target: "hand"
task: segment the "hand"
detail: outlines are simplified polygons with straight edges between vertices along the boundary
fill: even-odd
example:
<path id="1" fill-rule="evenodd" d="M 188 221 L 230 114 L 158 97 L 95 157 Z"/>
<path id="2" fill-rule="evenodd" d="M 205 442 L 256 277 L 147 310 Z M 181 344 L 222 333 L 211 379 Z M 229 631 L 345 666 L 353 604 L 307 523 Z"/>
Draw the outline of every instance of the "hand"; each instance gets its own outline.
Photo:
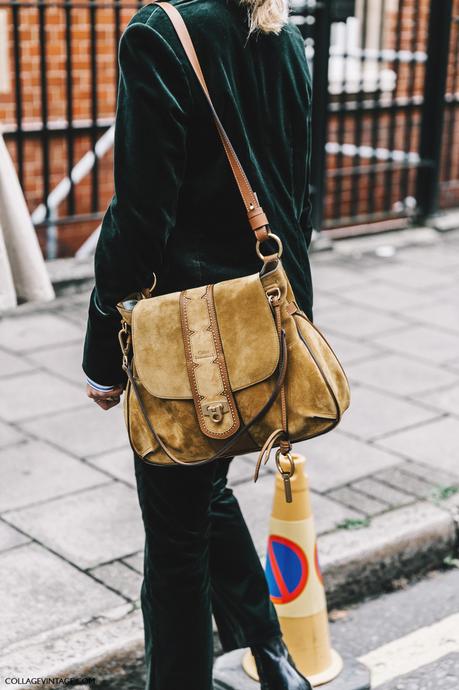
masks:
<path id="1" fill-rule="evenodd" d="M 108 391 L 100 391 L 92 388 L 88 383 L 86 388 L 87 396 L 95 402 L 102 410 L 108 410 L 120 403 L 121 396 L 123 392 L 123 388 L 121 385 Z"/>

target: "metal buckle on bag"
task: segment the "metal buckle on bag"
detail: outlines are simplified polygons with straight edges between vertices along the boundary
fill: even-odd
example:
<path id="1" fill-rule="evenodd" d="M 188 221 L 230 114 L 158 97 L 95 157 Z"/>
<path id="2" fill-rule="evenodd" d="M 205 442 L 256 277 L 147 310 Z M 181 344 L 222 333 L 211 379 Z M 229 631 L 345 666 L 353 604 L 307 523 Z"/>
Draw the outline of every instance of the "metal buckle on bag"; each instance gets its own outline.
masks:
<path id="1" fill-rule="evenodd" d="M 210 416 L 213 422 L 220 423 L 223 419 L 223 415 L 229 411 L 229 407 L 227 402 L 223 401 L 216 402 L 211 402 L 203 405 L 203 416 Z"/>
<path id="2" fill-rule="evenodd" d="M 279 301 L 281 297 L 281 291 L 279 287 L 275 286 L 274 287 L 270 287 L 266 290 L 266 294 L 269 302 L 273 305 L 275 301 Z"/>
<path id="3" fill-rule="evenodd" d="M 128 356 L 131 344 L 131 336 L 128 325 L 124 320 L 123 320 L 121 329 L 118 334 L 118 337 L 122 353 L 122 367 L 125 371 L 128 366 Z"/>

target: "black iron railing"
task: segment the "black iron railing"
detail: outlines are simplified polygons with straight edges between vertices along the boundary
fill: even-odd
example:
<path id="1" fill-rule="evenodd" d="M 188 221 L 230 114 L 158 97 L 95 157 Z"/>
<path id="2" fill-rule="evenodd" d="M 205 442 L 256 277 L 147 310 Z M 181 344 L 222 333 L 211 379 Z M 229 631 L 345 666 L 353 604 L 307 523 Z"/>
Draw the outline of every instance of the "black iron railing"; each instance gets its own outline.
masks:
<path id="1" fill-rule="evenodd" d="M 440 205 L 459 205 L 459 22 L 459 0 L 293 0 L 291 19 L 301 30 L 313 74 L 313 115 L 312 188 L 315 227 L 325 230 L 392 221 L 398 225 L 414 216 L 432 215 Z M 12 92 L 0 96 L 0 116 L 36 226 L 46 230 L 49 256 L 58 252 L 57 239 L 79 228 L 82 237 L 97 225 L 109 196 L 111 181 L 111 141 L 118 75 L 117 52 L 119 37 L 131 14 L 143 3 L 130 0 L 0 0 L 0 10 L 8 10 Z M 36 84 L 31 103 L 31 84 Z M 55 65 L 61 66 L 56 78 Z"/>

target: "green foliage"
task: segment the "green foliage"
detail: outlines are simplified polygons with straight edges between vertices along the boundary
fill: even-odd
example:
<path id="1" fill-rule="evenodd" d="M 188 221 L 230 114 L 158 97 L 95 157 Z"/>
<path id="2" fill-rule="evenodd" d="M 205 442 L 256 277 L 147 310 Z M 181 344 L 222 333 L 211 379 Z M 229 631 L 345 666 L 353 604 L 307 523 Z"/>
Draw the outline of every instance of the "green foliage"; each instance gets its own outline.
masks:
<path id="1" fill-rule="evenodd" d="M 348 518 L 336 525 L 338 529 L 349 530 L 355 530 L 365 528 L 371 525 L 371 520 L 370 516 L 365 518 Z"/>
<path id="2" fill-rule="evenodd" d="M 449 486 L 439 486 L 434 489 L 432 493 L 432 500 L 437 503 L 445 500 L 458 493 L 459 491 L 459 486 L 453 485 Z"/>

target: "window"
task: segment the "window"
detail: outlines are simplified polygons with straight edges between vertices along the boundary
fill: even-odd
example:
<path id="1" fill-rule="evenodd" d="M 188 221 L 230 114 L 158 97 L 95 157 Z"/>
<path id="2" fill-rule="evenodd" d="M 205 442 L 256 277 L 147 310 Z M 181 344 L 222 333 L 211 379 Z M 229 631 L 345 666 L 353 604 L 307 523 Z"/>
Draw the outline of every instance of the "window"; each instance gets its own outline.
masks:
<path id="1" fill-rule="evenodd" d="M 390 92 L 394 91 L 396 80 L 396 73 L 384 65 L 385 49 L 385 18 L 389 9 L 396 9 L 399 0 L 371 0 L 365 4 L 364 0 L 356 0 L 354 4 L 354 16 L 346 15 L 343 20 L 332 23 L 330 58 L 329 70 L 330 90 L 331 94 L 339 94 L 345 92 L 351 94 L 361 91 L 369 93 L 377 91 Z"/>

